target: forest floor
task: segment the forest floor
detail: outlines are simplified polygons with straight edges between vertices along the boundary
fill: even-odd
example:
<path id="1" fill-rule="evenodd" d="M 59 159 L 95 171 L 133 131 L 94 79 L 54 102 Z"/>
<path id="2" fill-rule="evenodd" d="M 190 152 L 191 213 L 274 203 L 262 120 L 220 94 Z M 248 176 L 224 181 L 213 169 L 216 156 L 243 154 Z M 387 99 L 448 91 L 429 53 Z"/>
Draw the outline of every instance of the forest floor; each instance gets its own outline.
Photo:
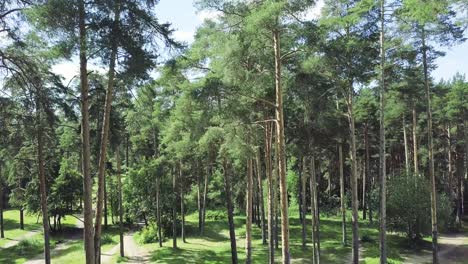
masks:
<path id="1" fill-rule="evenodd" d="M 209 218 L 211 214 L 207 213 L 206 227 L 204 236 L 198 236 L 198 213 L 186 216 L 186 229 L 187 243 L 183 243 L 181 239 L 177 239 L 178 249 L 172 249 L 172 239 L 167 239 L 161 249 L 157 243 L 139 244 L 139 233 L 130 231 L 124 237 L 126 258 L 119 258 L 119 243 L 118 228 L 112 225 L 104 231 L 102 263 L 107 264 L 120 262 L 133 263 L 194 263 L 229 263 L 231 258 L 229 234 L 226 221 Z M 81 239 L 82 231 L 82 224 L 75 218 L 67 217 L 67 225 L 62 234 L 52 234 L 52 262 L 72 264 L 84 263 L 84 256 L 83 243 Z M 351 246 L 341 246 L 341 223 L 340 218 L 334 216 L 330 217 L 321 216 L 321 249 L 322 263 L 350 263 Z M 389 263 L 412 263 L 416 264 L 431 263 L 431 247 L 430 238 L 425 238 L 425 242 L 417 246 L 411 245 L 402 234 L 388 233 Z M 0 263 L 23 263 L 34 264 L 43 262 L 41 231 L 32 236 L 7 249 L 0 248 Z M 440 247 L 440 263 L 468 263 L 468 224 L 465 223 L 464 233 L 441 234 L 439 239 Z M 372 224 L 365 220 L 360 220 L 360 236 L 365 241 L 361 243 L 360 254 L 361 263 L 378 263 L 379 256 L 378 229 L 376 223 Z M 303 251 L 301 244 L 301 226 L 298 218 L 293 215 L 290 219 L 290 238 L 292 263 L 311 263 L 312 255 L 310 233 L 308 229 L 308 247 Z M 266 245 L 262 245 L 260 228 L 254 225 L 253 230 L 253 263 L 266 263 L 268 255 L 268 249 Z M 236 215 L 235 220 L 239 262 L 245 262 L 245 217 Z M 14 217 L 7 220 L 16 227 L 17 210 L 8 214 Z M 35 219 L 25 221 L 25 228 L 36 228 Z M 281 260 L 281 249 L 276 249 L 275 254 L 277 263 Z M 347 231 L 348 245 L 351 241 L 351 226 L 347 225 Z M 17 231 L 7 229 L 5 236 Z M 310 228 L 310 219 L 308 219 L 308 225 Z M 290 213 L 295 213 L 293 208 Z M 69 226 L 72 221 L 74 226 Z"/>

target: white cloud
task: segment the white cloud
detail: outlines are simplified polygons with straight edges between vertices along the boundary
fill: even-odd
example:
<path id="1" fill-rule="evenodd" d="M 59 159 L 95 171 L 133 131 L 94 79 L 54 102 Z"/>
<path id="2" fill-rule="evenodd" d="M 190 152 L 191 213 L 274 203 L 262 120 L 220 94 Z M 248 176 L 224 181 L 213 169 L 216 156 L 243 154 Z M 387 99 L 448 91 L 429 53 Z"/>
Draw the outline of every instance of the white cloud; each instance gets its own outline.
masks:
<path id="1" fill-rule="evenodd" d="M 72 60 L 68 61 L 64 61 L 59 63 L 52 66 L 51 71 L 56 74 L 61 76 L 65 78 L 64 79 L 63 83 L 66 85 L 74 78 L 79 81 L 79 75 L 80 73 L 78 57 L 76 55 Z M 106 74 L 107 72 L 105 68 L 98 66 L 89 61 L 88 66 L 88 72 L 92 71 L 96 72 L 100 74 Z"/>
<path id="2" fill-rule="evenodd" d="M 309 21 L 308 20 L 318 19 L 321 15 L 322 9 L 324 6 L 324 0 L 320 0 L 318 1 L 317 1 L 316 5 L 312 7 L 305 11 L 303 15 L 302 14 L 302 19 Z"/>
<path id="3" fill-rule="evenodd" d="M 199 12 L 198 11 L 196 15 L 200 22 L 203 22 L 208 19 L 209 20 L 215 20 L 219 17 L 221 16 L 221 12 L 217 11 L 207 10 L 203 10 Z"/>
<path id="4" fill-rule="evenodd" d="M 184 31 L 178 30 L 173 33 L 174 38 L 179 41 L 183 42 L 192 43 L 194 39 L 194 36 L 195 32 L 193 31 Z"/>

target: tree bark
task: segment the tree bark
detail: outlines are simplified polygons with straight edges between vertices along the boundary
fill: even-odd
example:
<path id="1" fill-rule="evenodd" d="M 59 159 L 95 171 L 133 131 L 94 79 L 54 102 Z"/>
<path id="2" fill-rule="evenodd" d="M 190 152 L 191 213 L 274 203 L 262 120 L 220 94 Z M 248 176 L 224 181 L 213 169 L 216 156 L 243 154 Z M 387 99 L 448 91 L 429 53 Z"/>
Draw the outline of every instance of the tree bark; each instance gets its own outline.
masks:
<path id="1" fill-rule="evenodd" d="M 4 238 L 4 219 L 3 215 L 4 205 L 4 198 L 3 200 L 4 193 L 4 189 L 3 185 L 2 176 L 1 165 L 0 168 L 0 238 Z"/>
<path id="2" fill-rule="evenodd" d="M 158 235 L 158 241 L 159 247 L 160 247 L 164 246 L 162 244 L 163 240 L 161 226 L 161 217 L 160 198 L 160 175 L 157 175 L 156 178 L 156 209 L 157 225 L 158 231 L 157 229 Z"/>
<path id="3" fill-rule="evenodd" d="M 311 174 L 310 179 L 311 201 L 312 227 L 313 254 L 313 264 L 320 264 L 320 247 L 319 224 L 319 217 L 317 193 L 316 167 L 315 166 L 315 158 L 312 154 L 311 161 Z"/>
<path id="4" fill-rule="evenodd" d="M 341 207 L 342 225 L 342 243 L 345 247 L 347 245 L 346 228 L 346 212 L 345 195 L 346 197 L 345 190 L 344 170 L 343 165 L 344 167 L 343 160 L 343 143 L 339 142 L 338 146 L 339 158 L 339 164 L 340 186 L 340 203 Z"/>
<path id="5" fill-rule="evenodd" d="M 230 176 L 228 171 L 228 167 L 226 159 L 225 158 L 223 163 L 224 173 L 224 181 L 226 197 L 226 202 L 228 218 L 229 230 L 231 250 L 231 260 L 232 264 L 238 264 L 237 248 L 236 244 L 235 227 L 233 213 L 233 208 L 231 194 L 231 189 Z"/>
<path id="6" fill-rule="evenodd" d="M 42 217 L 43 226 L 44 244 L 44 259 L 46 264 L 51 264 L 50 248 L 49 227 L 48 218 L 47 195 L 45 168 L 43 150 L 44 145 L 43 140 L 43 129 L 41 99 L 42 92 L 39 85 L 37 89 L 36 109 L 37 133 L 37 148 L 38 162 L 39 180 L 40 198 Z"/>
<path id="7" fill-rule="evenodd" d="M 404 142 L 405 160 L 405 171 L 407 176 L 411 175 L 410 174 L 410 166 L 408 142 L 406 128 L 406 121 L 404 116 L 403 115 L 402 120 L 403 136 Z"/>
<path id="8" fill-rule="evenodd" d="M 289 241 L 289 229 L 288 206 L 288 198 L 286 180 L 286 172 L 285 149 L 284 131 L 283 108 L 283 99 L 281 83 L 281 61 L 280 38 L 280 34 L 278 29 L 273 30 L 273 36 L 275 60 L 275 76 L 276 98 L 276 107 L 277 135 L 279 159 L 278 165 L 279 171 L 280 198 L 281 214 L 282 254 L 282 264 L 290 264 Z"/>
<path id="9" fill-rule="evenodd" d="M 412 109 L 412 115 L 413 123 L 412 121 L 413 146 L 413 156 L 414 168 L 414 172 L 415 176 L 418 176 L 419 174 L 418 153 L 418 149 L 417 134 L 417 119 L 416 106 L 415 102 L 413 102 Z"/>
<path id="10" fill-rule="evenodd" d="M 87 264 L 95 264 L 94 238 L 92 200 L 92 180 L 90 172 L 90 146 L 89 123 L 89 107 L 87 67 L 87 40 L 85 10 L 85 5 L 84 0 L 79 0 L 79 27 L 80 49 L 80 69 L 81 91 L 81 111 L 82 115 L 81 120 L 82 154 L 83 192 L 84 200 L 83 214 L 84 216 L 84 244 Z"/>
<path id="11" fill-rule="evenodd" d="M 172 206 L 173 206 L 172 211 L 172 218 L 173 224 L 172 222 L 173 240 L 173 247 L 174 249 L 177 248 L 177 183 L 176 185 L 177 177 L 177 173 L 175 168 L 173 168 L 172 177 L 173 183 L 172 181 L 173 192 L 173 196 L 174 198 Z"/>
<path id="12" fill-rule="evenodd" d="M 424 26 L 422 28 L 422 43 L 423 61 L 424 79 L 426 99 L 427 128 L 428 134 L 428 148 L 429 170 L 429 177 L 431 180 L 431 212 L 432 234 L 432 240 L 433 262 L 435 264 L 439 264 L 438 257 L 438 238 L 437 215 L 436 182 L 434 170 L 433 144 L 432 125 L 431 94 L 430 96 L 429 78 L 427 56 L 426 35 Z"/>
<path id="13" fill-rule="evenodd" d="M 260 148 L 259 147 L 256 153 L 256 159 L 257 177 L 258 187 L 259 193 L 258 191 L 259 198 L 260 218 L 261 229 L 262 239 L 262 244 L 265 245 L 267 244 L 266 233 L 265 215 L 264 200 L 263 194 L 262 173 L 260 152 Z"/>
<path id="14" fill-rule="evenodd" d="M 246 242 L 245 246 L 246 256 L 246 264 L 248 264 L 252 263 L 252 220 L 253 186 L 253 168 L 252 161 L 250 158 L 247 162 L 247 182 L 246 205 Z"/>
<path id="15" fill-rule="evenodd" d="M 19 208 L 20 214 L 20 229 L 23 230 L 24 230 L 24 208 L 21 206 L 20 210 Z"/>
<path id="16" fill-rule="evenodd" d="M 453 177 L 452 158 L 452 153 L 451 134 L 451 128 L 449 123 L 447 126 L 447 157 L 448 163 L 447 161 L 448 176 L 448 180 L 450 188 L 451 189 L 453 185 Z"/>
<path id="17" fill-rule="evenodd" d="M 103 122 L 101 136 L 99 160 L 98 173 L 98 183 L 97 198 L 94 242 L 96 263 L 101 263 L 101 245 L 102 219 L 103 210 L 105 182 L 106 159 L 111 110 L 113 93 L 116 61 L 118 46 L 117 34 L 119 25 L 120 15 L 120 1 L 115 1 L 114 12 L 114 19 L 112 33 L 111 51 L 108 75 L 108 86 L 106 91 Z"/>
<path id="18" fill-rule="evenodd" d="M 268 218 L 267 216 L 268 224 L 268 234 L 269 264 L 274 264 L 274 203 L 274 192 L 273 190 L 274 186 L 271 157 L 272 139 L 272 131 L 269 129 L 273 129 L 273 126 L 270 126 L 270 123 L 266 123 L 264 131 L 265 135 L 265 166 L 267 178 L 268 192 L 267 202 L 268 206 Z"/>
<path id="19" fill-rule="evenodd" d="M 183 243 L 186 243 L 185 230 L 185 218 L 184 191 L 184 180 L 182 170 L 182 165 L 183 164 L 179 163 L 179 175 L 180 187 L 179 185 L 180 191 L 180 196 L 181 202 L 180 200 L 181 206 L 181 235 Z"/>
<path id="20" fill-rule="evenodd" d="M 352 258 L 353 263 L 358 264 L 359 262 L 359 239 L 358 216 L 358 189 L 357 176 L 358 178 L 357 169 L 357 161 L 356 146 L 355 123 L 353 111 L 353 90 L 352 83 L 350 83 L 348 89 L 347 108 L 348 106 L 348 116 L 350 129 L 351 149 L 351 165 L 352 169 L 351 176 L 352 205 L 352 231 L 353 235 Z"/>
<path id="21" fill-rule="evenodd" d="M 304 155 L 302 158 L 302 164 L 301 191 L 301 196 L 302 206 L 301 211 L 302 219 L 302 245 L 303 249 L 306 249 L 306 236 L 307 238 L 306 231 L 306 223 L 307 207 L 306 196 L 307 176 L 307 165 L 306 158 Z"/>
<path id="22" fill-rule="evenodd" d="M 122 187 L 121 170 L 120 149 L 119 145 L 116 150 L 117 175 L 118 179 L 118 200 L 119 220 L 119 231 L 120 251 L 120 257 L 124 257 L 124 240 L 123 219 L 123 215 L 122 194 Z"/>
<path id="23" fill-rule="evenodd" d="M 208 170 L 204 178 L 204 185 L 203 200 L 202 207 L 201 222 L 201 226 L 200 235 L 203 235 L 205 226 L 206 208 L 207 198 L 208 186 L 209 180 L 209 176 L 211 176 L 212 171 L 211 164 L 208 165 Z"/>

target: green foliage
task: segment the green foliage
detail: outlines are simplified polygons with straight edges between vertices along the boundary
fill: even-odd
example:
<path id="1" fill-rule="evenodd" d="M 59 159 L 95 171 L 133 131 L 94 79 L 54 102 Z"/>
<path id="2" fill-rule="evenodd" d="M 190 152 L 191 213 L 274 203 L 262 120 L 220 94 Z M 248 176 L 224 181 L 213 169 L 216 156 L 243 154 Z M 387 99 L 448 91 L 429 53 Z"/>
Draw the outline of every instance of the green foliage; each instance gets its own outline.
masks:
<path id="1" fill-rule="evenodd" d="M 142 229 L 142 230 L 138 232 L 135 238 L 137 241 L 137 242 L 141 244 L 154 243 L 159 241 L 158 237 L 157 228 L 156 224 L 150 224 Z"/>
<path id="2" fill-rule="evenodd" d="M 387 216 L 388 226 L 390 230 L 402 232 L 406 233 L 409 239 L 419 239 L 431 232 L 431 203 L 430 199 L 431 193 L 431 188 L 428 180 L 421 177 L 413 176 L 397 176 L 390 179 L 388 188 L 387 207 Z M 438 193 L 437 208 L 438 223 L 439 227 L 446 228 L 453 217 L 452 212 L 452 204 L 446 195 L 442 193 Z"/>

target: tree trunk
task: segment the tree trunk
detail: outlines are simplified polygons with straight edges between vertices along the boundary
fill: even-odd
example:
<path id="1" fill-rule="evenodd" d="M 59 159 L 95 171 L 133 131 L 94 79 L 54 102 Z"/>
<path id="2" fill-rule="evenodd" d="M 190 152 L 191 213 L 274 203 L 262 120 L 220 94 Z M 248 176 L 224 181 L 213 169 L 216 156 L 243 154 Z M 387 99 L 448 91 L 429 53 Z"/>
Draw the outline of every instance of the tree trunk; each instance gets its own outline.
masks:
<path id="1" fill-rule="evenodd" d="M 341 207 L 342 225 L 342 243 L 345 247 L 347 245 L 346 230 L 346 212 L 345 195 L 346 197 L 345 190 L 344 170 L 343 165 L 344 167 L 343 160 L 343 144 L 341 141 L 338 145 L 339 159 L 339 164 L 340 184 L 340 203 Z"/>
<path id="2" fill-rule="evenodd" d="M 410 166 L 408 142 L 406 128 L 406 121 L 404 115 L 402 118 L 403 125 L 402 123 L 403 129 L 404 148 L 405 154 L 405 171 L 407 176 L 411 175 L 410 174 Z"/>
<path id="3" fill-rule="evenodd" d="M 266 234 L 265 213 L 264 202 L 263 191 L 262 176 L 262 172 L 260 152 L 260 148 L 259 147 L 256 153 L 256 160 L 257 176 L 259 201 L 260 213 L 261 226 L 262 238 L 262 244 L 265 245 L 267 244 Z"/>
<path id="4" fill-rule="evenodd" d="M 197 173 L 198 171 L 197 180 L 197 197 L 198 215 L 198 226 L 199 232 L 201 235 L 202 221 L 202 213 L 201 194 L 201 176 L 200 169 L 198 161 L 197 162 Z"/>
<path id="5" fill-rule="evenodd" d="M 104 111 L 103 124 L 101 133 L 100 152 L 99 156 L 98 177 L 97 203 L 96 207 L 95 230 L 94 242 L 96 263 L 101 263 L 101 245 L 102 220 L 104 197 L 105 179 L 106 159 L 109 130 L 111 109 L 114 84 L 115 70 L 116 60 L 118 48 L 117 33 L 119 25 L 120 15 L 120 1 L 115 1 L 114 12 L 114 19 L 112 32 L 113 36 L 113 40 L 111 44 L 111 51 L 108 75 L 108 86 L 106 91 Z"/>
<path id="6" fill-rule="evenodd" d="M 174 199 L 172 205 L 173 206 L 172 211 L 172 216 L 173 224 L 172 222 L 173 240 L 173 248 L 176 249 L 177 247 L 177 183 L 176 185 L 177 177 L 177 173 L 175 168 L 173 168 L 172 175 L 173 176 L 172 179 L 173 180 L 172 184 L 173 190 L 173 195 Z"/>
<path id="7" fill-rule="evenodd" d="M 413 102 L 412 109 L 412 117 L 413 121 L 412 124 L 413 144 L 413 156 L 414 168 L 414 172 L 415 176 L 419 176 L 419 172 L 418 155 L 418 151 L 417 132 L 417 118 L 416 107 L 415 102 Z"/>
<path id="8" fill-rule="evenodd" d="M 349 124 L 350 128 L 351 150 L 351 165 L 352 169 L 351 176 L 352 205 L 352 234 L 353 232 L 352 260 L 354 264 L 359 264 L 359 239 L 358 216 L 358 189 L 357 176 L 358 178 L 357 169 L 357 161 L 356 146 L 355 123 L 353 111 L 353 87 L 351 82 L 348 88 L 348 96 L 347 101 Z"/>
<path id="9" fill-rule="evenodd" d="M 451 189 L 453 185 L 453 177 L 452 158 L 452 150 L 451 137 L 450 124 L 448 124 L 447 127 L 447 156 L 448 162 L 447 166 L 448 172 L 448 176 L 449 188 Z"/>
<path id="10" fill-rule="evenodd" d="M 274 192 L 273 190 L 274 186 L 271 157 L 272 139 L 272 131 L 269 129 L 273 129 L 273 126 L 269 125 L 271 124 L 266 122 L 264 131 L 265 135 L 265 166 L 267 178 L 268 192 L 267 202 L 268 206 L 268 218 L 267 216 L 268 224 L 268 234 L 269 264 L 274 264 L 274 203 Z"/>
<path id="11" fill-rule="evenodd" d="M 362 201 L 363 219 L 365 220 L 367 217 L 367 207 L 368 206 L 367 199 L 367 194 L 366 187 L 368 180 L 370 176 L 367 169 L 369 160 L 367 155 L 368 147 L 368 124 L 366 121 L 365 126 L 364 137 L 365 151 L 366 151 L 364 159 L 363 175 L 362 182 Z"/>
<path id="12" fill-rule="evenodd" d="M 200 235 L 203 235 L 205 226 L 206 209 L 207 197 L 208 188 L 209 176 L 211 176 L 212 171 L 211 164 L 209 164 L 207 173 L 205 174 L 204 181 L 204 189 L 203 196 L 202 211 L 201 226 Z"/>
<path id="13" fill-rule="evenodd" d="M 380 116 L 379 125 L 380 123 L 379 136 L 380 137 L 379 144 L 379 157 L 380 195 L 380 227 L 379 233 L 380 247 L 380 264 L 387 264 L 386 231 L 386 187 L 387 189 L 386 180 L 386 155 L 385 150 L 386 146 L 385 133 L 385 121 L 384 117 L 385 109 L 385 92 L 386 88 L 385 79 L 385 18 L 384 20 L 385 12 L 385 1 L 381 0 L 381 9 L 380 20 L 381 24 L 380 39 L 380 57 L 381 55 L 380 68 L 381 73 L 380 80 L 380 101 L 379 99 Z"/>
<path id="14" fill-rule="evenodd" d="M 315 158 L 312 154 L 311 161 L 311 176 L 310 180 L 311 200 L 312 227 L 313 254 L 313 264 L 320 264 L 320 247 L 319 224 L 319 217 L 317 193 L 316 168 L 315 167 Z"/>
<path id="15" fill-rule="evenodd" d="M 46 264 L 50 264 L 51 260 L 50 256 L 49 227 L 48 218 L 47 195 L 46 180 L 44 159 L 43 150 L 44 145 L 43 140 L 43 129 L 41 99 L 42 91 L 37 87 L 36 111 L 37 133 L 37 147 L 39 180 L 40 198 L 42 217 L 43 226 L 44 244 L 44 259 Z"/>
<path id="16" fill-rule="evenodd" d="M 87 39 L 86 32 L 85 9 L 85 5 L 84 0 L 79 0 L 79 27 L 80 49 L 80 69 L 81 91 L 81 111 L 82 115 L 81 126 L 82 148 L 82 163 L 84 207 L 83 206 L 84 224 L 84 245 L 86 257 L 86 264 L 95 264 L 94 238 L 92 200 L 92 180 L 90 172 L 90 146 L 89 123 L 89 104 L 87 68 Z"/>
<path id="17" fill-rule="evenodd" d="M 306 222 L 307 208 L 306 195 L 307 175 L 307 165 L 306 158 L 304 155 L 302 158 L 302 164 L 301 191 L 301 196 L 302 206 L 301 211 L 302 219 L 302 245 L 303 249 L 306 249 L 306 236 L 307 238 L 306 231 Z"/>
<path id="18" fill-rule="evenodd" d="M 19 209 L 20 213 L 20 229 L 23 230 L 24 230 L 24 209 L 21 205 L 20 211 Z"/>
<path id="19" fill-rule="evenodd" d="M 105 177 L 104 178 L 104 186 L 103 184 L 104 190 L 104 205 L 103 203 L 104 209 L 104 228 L 107 229 L 108 227 L 108 205 L 107 188 L 107 181 Z"/>
<path id="20" fill-rule="evenodd" d="M 4 200 L 3 198 L 4 194 L 4 190 L 2 178 L 2 174 L 1 167 L 0 168 L 0 238 L 4 238 L 4 219 L 3 215 L 4 205 Z"/>
<path id="21" fill-rule="evenodd" d="M 428 68 L 427 55 L 427 51 L 425 31 L 424 26 L 422 29 L 422 45 L 423 59 L 424 79 L 426 98 L 427 129 L 428 133 L 428 148 L 429 170 L 429 177 L 431 180 L 431 212 L 432 234 L 433 263 L 438 264 L 438 241 L 437 243 L 438 235 L 437 221 L 436 186 L 436 182 L 434 170 L 433 144 L 432 127 L 432 121 L 431 98 L 429 84 Z"/>
<path id="22" fill-rule="evenodd" d="M 253 188 L 253 174 L 252 161 L 250 158 L 247 162 L 247 182 L 246 205 L 246 242 L 245 246 L 246 256 L 246 264 L 248 264 L 252 263 L 252 218 Z"/>
<path id="23" fill-rule="evenodd" d="M 184 180 L 182 170 L 182 165 L 183 164 L 179 163 L 179 175 L 180 187 L 179 185 L 180 191 L 180 196 L 181 202 L 180 200 L 181 206 L 181 235 L 183 243 L 186 243 L 185 230 L 185 218 L 184 191 Z"/>
<path id="24" fill-rule="evenodd" d="M 120 149 L 119 145 L 116 150 L 116 159 L 117 167 L 118 187 L 118 200 L 119 220 L 119 231 L 120 251 L 120 257 L 124 257 L 124 240 L 123 219 L 123 215 L 122 194 L 122 187 L 121 170 Z"/>
<path id="25" fill-rule="evenodd" d="M 288 207 L 288 198 L 286 180 L 286 172 L 285 149 L 284 131 L 283 108 L 283 99 L 281 83 L 281 61 L 280 38 L 280 34 L 278 29 L 273 30 L 273 36 L 275 60 L 275 76 L 276 98 L 276 106 L 277 136 L 279 159 L 278 165 L 279 171 L 280 198 L 281 214 L 282 254 L 282 264 L 290 264 L 289 241 L 289 230 Z"/>
<path id="26" fill-rule="evenodd" d="M 162 244 L 163 240 L 161 226 L 161 217 L 160 198 L 160 175 L 157 175 L 156 178 L 156 207 L 157 227 L 159 248 L 160 247 L 164 246 Z"/>
<path id="27" fill-rule="evenodd" d="M 228 218 L 229 230 L 230 239 L 231 251 L 231 258 L 232 264 L 238 264 L 237 249 L 236 243 L 235 228 L 233 214 L 233 207 L 231 197 L 231 189 L 230 176 L 228 172 L 227 162 L 225 158 L 223 163 L 224 173 L 224 179 L 226 198 L 226 202 Z"/>

